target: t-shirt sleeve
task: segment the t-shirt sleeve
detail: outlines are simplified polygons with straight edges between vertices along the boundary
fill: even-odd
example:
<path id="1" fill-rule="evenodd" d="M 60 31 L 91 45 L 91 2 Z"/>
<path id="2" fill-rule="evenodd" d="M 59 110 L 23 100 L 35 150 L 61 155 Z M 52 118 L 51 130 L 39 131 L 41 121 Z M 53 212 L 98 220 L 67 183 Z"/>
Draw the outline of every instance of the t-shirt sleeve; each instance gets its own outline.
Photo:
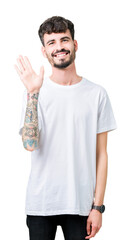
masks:
<path id="1" fill-rule="evenodd" d="M 108 95 L 106 90 L 104 91 L 105 93 L 101 101 L 100 102 L 98 110 L 97 127 L 97 133 L 99 133 L 109 131 L 115 130 L 117 128 L 117 124 L 115 119 L 112 107 L 111 102 Z"/>
<path id="2" fill-rule="evenodd" d="M 27 104 L 27 91 L 26 88 L 23 94 L 22 105 L 22 107 L 21 114 L 19 128 L 19 134 L 22 135 L 22 130 L 24 126 L 25 117 Z M 41 114 L 40 109 L 39 96 L 38 99 L 38 124 L 39 132 L 41 129 Z"/>

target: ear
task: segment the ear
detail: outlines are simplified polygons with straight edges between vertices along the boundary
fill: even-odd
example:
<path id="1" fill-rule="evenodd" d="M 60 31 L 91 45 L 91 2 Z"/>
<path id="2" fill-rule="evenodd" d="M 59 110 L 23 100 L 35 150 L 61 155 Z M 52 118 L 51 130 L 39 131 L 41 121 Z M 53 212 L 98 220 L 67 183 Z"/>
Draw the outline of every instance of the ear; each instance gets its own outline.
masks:
<path id="1" fill-rule="evenodd" d="M 45 58 L 47 58 L 45 48 L 43 45 L 41 48 L 42 53 Z"/>
<path id="2" fill-rule="evenodd" d="M 78 45 L 77 40 L 74 40 L 74 43 L 75 51 L 79 50 L 78 49 Z"/>

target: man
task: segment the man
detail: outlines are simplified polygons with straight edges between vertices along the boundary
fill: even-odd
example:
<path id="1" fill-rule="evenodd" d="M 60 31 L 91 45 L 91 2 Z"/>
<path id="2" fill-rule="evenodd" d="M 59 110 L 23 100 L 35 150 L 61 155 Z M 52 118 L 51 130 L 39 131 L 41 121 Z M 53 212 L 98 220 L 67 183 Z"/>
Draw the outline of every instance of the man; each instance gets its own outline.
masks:
<path id="1" fill-rule="evenodd" d="M 23 145 L 26 150 L 31 151 L 32 163 L 30 176 L 27 189 L 26 202 L 26 222 L 29 229 L 30 240 L 55 239 L 57 225 L 61 225 L 65 239 L 67 240 L 76 239 L 89 239 L 95 236 L 101 227 L 102 223 L 102 214 L 105 208 L 103 204 L 107 175 L 107 162 L 108 158 L 107 151 L 107 133 L 117 128 L 111 104 L 107 92 L 104 87 L 92 82 L 81 76 L 77 75 L 75 65 L 76 52 L 78 48 L 78 44 L 74 37 L 74 26 L 72 22 L 62 17 L 55 16 L 48 19 L 42 23 L 38 31 L 40 39 L 42 43 L 42 55 L 47 58 L 51 65 L 52 69 L 52 73 L 50 77 L 44 78 L 44 67 L 41 66 L 39 76 L 33 70 L 28 58 L 20 55 L 17 60 L 18 64 L 15 68 L 26 88 L 23 97 L 23 105 L 19 133 L 22 134 Z"/>

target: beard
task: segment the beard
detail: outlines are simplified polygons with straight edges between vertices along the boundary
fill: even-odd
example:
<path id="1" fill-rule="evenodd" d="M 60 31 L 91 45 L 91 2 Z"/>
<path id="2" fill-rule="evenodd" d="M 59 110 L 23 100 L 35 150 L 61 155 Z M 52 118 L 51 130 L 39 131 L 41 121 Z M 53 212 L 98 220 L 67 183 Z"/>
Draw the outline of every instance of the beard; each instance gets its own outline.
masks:
<path id="1" fill-rule="evenodd" d="M 50 57 L 48 56 L 50 55 L 46 54 L 47 57 L 49 62 L 52 64 L 50 65 L 54 65 L 52 66 L 60 69 L 68 68 L 67 67 L 71 64 L 72 64 L 75 59 L 76 55 L 75 47 L 70 55 L 70 51 L 67 52 L 69 52 L 67 56 L 69 55 L 69 59 L 67 60 L 62 58 L 58 61 L 60 61 L 60 63 L 57 63 L 54 58 L 54 56 Z M 58 52 L 62 52 L 67 51 L 63 49 L 60 51 Z"/>
<path id="2" fill-rule="evenodd" d="M 55 63 L 55 61 L 53 66 L 60 69 L 63 69 L 67 67 L 71 64 L 72 64 L 73 60 L 74 62 L 75 56 L 75 51 L 74 54 L 70 55 L 70 56 L 69 60 L 61 59 L 60 61 L 62 62 L 58 63 Z"/>

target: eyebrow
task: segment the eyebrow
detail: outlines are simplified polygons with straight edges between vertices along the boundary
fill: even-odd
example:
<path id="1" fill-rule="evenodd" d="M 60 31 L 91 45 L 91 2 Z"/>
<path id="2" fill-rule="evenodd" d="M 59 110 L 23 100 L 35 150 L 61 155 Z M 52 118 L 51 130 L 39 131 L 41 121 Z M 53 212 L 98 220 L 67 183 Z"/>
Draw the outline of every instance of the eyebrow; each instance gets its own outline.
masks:
<path id="1" fill-rule="evenodd" d="M 60 40 L 66 39 L 70 39 L 70 37 L 64 36 L 66 37 L 62 37 Z M 46 44 L 50 43 L 51 42 L 56 40 L 54 39 L 50 39 L 52 40 L 49 40 Z"/>

